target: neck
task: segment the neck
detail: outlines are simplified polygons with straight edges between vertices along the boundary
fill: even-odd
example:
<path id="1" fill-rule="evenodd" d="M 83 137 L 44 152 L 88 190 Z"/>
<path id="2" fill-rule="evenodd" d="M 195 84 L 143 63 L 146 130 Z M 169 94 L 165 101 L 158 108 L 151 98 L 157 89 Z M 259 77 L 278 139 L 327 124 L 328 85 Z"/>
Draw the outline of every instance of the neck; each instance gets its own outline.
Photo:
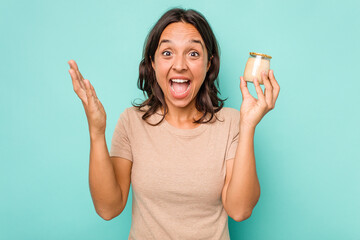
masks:
<path id="1" fill-rule="evenodd" d="M 186 107 L 182 108 L 175 107 L 171 105 L 168 105 L 168 112 L 165 117 L 166 121 L 175 126 L 181 128 L 193 128 L 198 126 L 200 124 L 194 124 L 193 122 L 194 120 L 198 120 L 203 114 L 196 109 L 195 105 L 190 105 Z M 164 109 L 162 106 L 161 109 L 162 114 L 164 113 Z"/>

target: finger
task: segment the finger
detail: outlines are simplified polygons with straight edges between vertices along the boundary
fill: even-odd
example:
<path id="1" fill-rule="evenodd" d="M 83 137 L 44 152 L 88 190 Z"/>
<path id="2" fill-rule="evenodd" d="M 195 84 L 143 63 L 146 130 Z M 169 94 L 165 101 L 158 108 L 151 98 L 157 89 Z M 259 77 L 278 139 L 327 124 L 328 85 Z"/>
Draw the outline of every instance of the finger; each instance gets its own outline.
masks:
<path id="1" fill-rule="evenodd" d="M 78 77 L 75 71 L 71 68 L 71 69 L 68 70 L 69 73 L 71 77 L 73 84 L 77 83 L 78 85 L 77 81 L 79 80 L 77 79 Z"/>
<path id="2" fill-rule="evenodd" d="M 70 67 L 71 68 L 75 70 L 77 69 L 77 65 L 75 61 L 73 60 L 69 60 L 68 63 Z"/>
<path id="3" fill-rule="evenodd" d="M 80 80 L 84 81 L 84 78 L 80 72 L 80 71 L 77 64 L 75 63 L 77 75 L 78 75 Z"/>
<path id="4" fill-rule="evenodd" d="M 84 78 L 80 72 L 79 70 L 78 72 L 82 80 L 84 80 Z"/>
<path id="5" fill-rule="evenodd" d="M 90 84 L 92 92 L 93 96 L 94 94 L 95 99 L 98 99 L 94 88 L 92 84 Z"/>
<path id="6" fill-rule="evenodd" d="M 254 81 L 255 89 L 257 93 L 258 99 L 261 101 L 265 102 L 265 97 L 260 86 L 259 82 L 257 78 L 254 78 Z"/>
<path id="7" fill-rule="evenodd" d="M 84 84 L 84 79 L 79 70 L 77 66 L 76 71 L 76 73 L 80 82 L 80 84 L 83 84 L 84 86 L 83 82 Z"/>
<path id="8" fill-rule="evenodd" d="M 85 90 L 86 88 L 83 81 L 84 81 L 84 79 L 79 70 L 77 63 L 73 60 L 69 60 L 68 63 L 69 64 L 71 69 L 73 69 L 77 76 L 77 78 L 81 87 Z"/>
<path id="9" fill-rule="evenodd" d="M 95 101 L 94 103 L 95 99 L 93 93 L 91 89 L 91 85 L 89 80 L 87 78 L 86 80 L 85 78 L 84 83 L 86 87 L 86 93 L 88 101 L 88 104 L 91 105 L 95 103 Z"/>
<path id="10" fill-rule="evenodd" d="M 68 63 L 69 64 L 71 69 L 73 69 L 76 73 L 78 76 L 80 80 L 81 78 L 80 74 L 79 76 L 79 71 L 77 63 L 73 60 L 69 60 Z"/>
<path id="11" fill-rule="evenodd" d="M 274 106 L 276 101 L 276 100 L 279 94 L 280 88 L 279 84 L 278 83 L 275 78 L 274 73 L 274 71 L 272 70 L 270 70 L 269 75 L 271 83 L 273 87 L 273 100 Z"/>
<path id="12" fill-rule="evenodd" d="M 267 103 L 267 105 L 271 107 L 273 103 L 273 88 L 271 83 L 268 77 L 268 73 L 267 75 L 265 71 L 263 71 L 261 75 L 263 80 L 263 82 L 265 86 L 265 92 L 264 90 L 265 99 Z"/>
<path id="13" fill-rule="evenodd" d="M 242 93 L 242 97 L 243 99 L 251 96 L 251 95 L 247 87 L 247 83 L 244 79 L 242 75 L 240 78 L 240 88 Z"/>
<path id="14" fill-rule="evenodd" d="M 76 62 L 76 61 L 71 59 L 71 60 L 68 61 L 68 63 L 72 69 L 73 68 L 76 72 L 76 70 L 79 70 L 78 66 Z"/>
<path id="15" fill-rule="evenodd" d="M 69 73 L 71 77 L 74 91 L 77 93 L 82 87 L 80 84 L 79 80 L 78 82 L 78 77 L 75 71 L 73 71 L 75 70 L 71 68 L 70 70 L 69 68 Z"/>
<path id="16" fill-rule="evenodd" d="M 84 83 L 84 79 L 81 75 L 79 71 L 75 71 L 77 78 L 78 81 L 80 86 L 81 86 L 85 91 L 86 87 Z"/>

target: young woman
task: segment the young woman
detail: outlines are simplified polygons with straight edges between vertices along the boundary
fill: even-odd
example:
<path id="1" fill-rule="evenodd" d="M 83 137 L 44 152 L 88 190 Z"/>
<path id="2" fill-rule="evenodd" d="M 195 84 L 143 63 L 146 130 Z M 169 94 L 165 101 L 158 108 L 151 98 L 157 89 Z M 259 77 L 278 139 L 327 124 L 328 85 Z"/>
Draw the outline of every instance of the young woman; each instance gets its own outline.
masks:
<path id="1" fill-rule="evenodd" d="M 88 121 L 91 141 L 89 178 L 91 194 L 96 211 L 102 218 L 109 220 L 119 215 L 126 206 L 131 182 L 133 191 L 132 214 L 132 222 L 129 239 L 229 239 L 228 216 L 239 222 L 249 218 L 260 196 L 260 187 L 256 172 L 253 140 L 256 126 L 265 114 L 274 107 L 280 88 L 271 69 L 269 76 L 263 74 L 262 79 L 265 85 L 264 94 L 256 78 L 254 83 L 258 98 L 252 97 L 248 90 L 246 81 L 240 76 L 240 87 L 243 99 L 240 110 L 223 107 L 224 100 L 218 99 L 217 78 L 220 64 L 217 41 L 204 16 L 193 10 L 185 10 L 176 8 L 168 11 L 160 18 L 148 35 L 139 71 L 138 87 L 147 94 L 147 98 L 143 103 L 127 108 L 120 116 L 113 135 L 110 153 L 107 148 L 105 137 L 106 119 L 105 111 L 90 82 L 82 77 L 75 61 L 69 60 L 70 70 L 74 90 L 83 103 Z"/>

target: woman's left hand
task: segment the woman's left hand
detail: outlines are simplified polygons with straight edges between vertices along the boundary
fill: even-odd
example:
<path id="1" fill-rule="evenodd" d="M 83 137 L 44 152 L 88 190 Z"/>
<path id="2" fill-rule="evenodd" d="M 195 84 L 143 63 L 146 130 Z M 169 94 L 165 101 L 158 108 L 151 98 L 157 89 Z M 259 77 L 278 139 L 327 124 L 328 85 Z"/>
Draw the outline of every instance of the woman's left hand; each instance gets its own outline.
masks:
<path id="1" fill-rule="evenodd" d="M 265 87 L 264 94 L 262 90 L 257 79 L 254 79 L 254 83 L 258 99 L 254 98 L 249 92 L 247 87 L 247 83 L 242 76 L 241 79 L 240 87 L 242 94 L 242 98 L 243 100 L 240 111 L 240 125 L 242 125 L 255 128 L 262 118 L 267 113 L 275 107 L 275 103 L 279 93 L 280 87 L 276 80 L 274 76 L 273 70 L 269 70 L 269 77 L 264 73 L 262 73 L 262 77 Z"/>

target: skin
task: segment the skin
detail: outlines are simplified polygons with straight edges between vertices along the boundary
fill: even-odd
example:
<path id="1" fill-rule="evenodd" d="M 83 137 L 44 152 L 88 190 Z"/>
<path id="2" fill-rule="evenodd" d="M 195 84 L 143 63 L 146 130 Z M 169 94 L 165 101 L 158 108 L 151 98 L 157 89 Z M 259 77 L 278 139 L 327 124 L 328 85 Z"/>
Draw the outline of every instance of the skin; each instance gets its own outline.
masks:
<path id="1" fill-rule="evenodd" d="M 69 72 L 72 80 L 73 88 L 75 92 L 80 99 L 82 103 L 87 117 L 90 134 L 90 137 L 102 136 L 105 132 L 106 126 L 106 115 L 104 107 L 100 101 L 97 96 L 94 88 L 88 79 L 84 79 L 84 78 L 80 72 L 76 62 L 74 60 L 70 60 L 68 63 L 70 67 Z"/>
<path id="2" fill-rule="evenodd" d="M 207 56 L 205 45 L 198 31 L 190 24 L 180 22 L 171 24 L 163 31 L 159 41 L 168 40 L 160 44 L 157 50 L 152 64 L 159 84 L 164 93 L 165 100 L 169 108 L 166 120 L 173 125 L 179 128 L 193 128 L 198 126 L 191 122 L 202 115 L 195 109 L 195 98 L 203 82 L 210 65 Z M 249 93 L 248 86 L 241 75 L 240 80 L 240 88 L 242 95 L 242 102 L 240 110 L 239 137 L 235 158 L 227 161 L 225 182 L 222 193 L 222 201 L 227 214 L 236 221 L 242 221 L 249 218 L 260 196 L 260 187 L 256 171 L 254 148 L 254 140 L 255 128 L 261 120 L 270 110 L 274 109 L 280 88 L 275 78 L 273 70 L 269 70 L 269 76 L 262 72 L 262 77 L 265 87 L 263 92 L 257 79 L 253 79 L 257 95 L 256 99 Z M 92 196 L 96 205 L 110 206 L 109 209 L 114 209 L 114 206 L 121 206 L 115 212 L 105 211 L 100 215 L 107 220 L 116 217 L 125 207 L 130 185 L 131 162 L 124 159 L 113 157 L 111 166 L 107 160 L 99 161 L 99 166 L 93 167 L 94 171 L 90 176 L 100 176 L 93 180 Z M 89 80 L 83 78 L 74 60 L 69 61 L 70 68 L 69 72 L 71 76 L 74 90 L 83 103 L 89 126 L 91 142 L 94 146 L 99 145 L 98 150 L 94 150 L 93 159 L 108 158 L 105 140 L 106 116 L 103 106 L 97 97 L 94 89 Z M 171 94 L 168 82 L 171 77 L 177 75 L 188 77 L 192 84 L 189 95 L 183 99 L 176 99 Z M 112 205 L 103 201 L 105 194 L 110 195 L 106 199 L 114 198 Z M 104 182 L 95 187 L 105 176 L 109 176 Z M 117 186 L 113 175 L 115 171 Z M 104 189 L 105 185 L 110 189 Z"/>
<path id="3" fill-rule="evenodd" d="M 268 77 L 263 71 L 262 77 L 265 87 L 264 93 L 257 79 L 253 79 L 258 99 L 254 98 L 249 92 L 246 82 L 242 75 L 240 78 L 240 87 L 242 95 L 242 102 L 240 110 L 239 137 L 236 153 L 234 159 L 227 160 L 227 166 L 225 182 L 222 194 L 222 202 L 227 213 L 236 221 L 242 221 L 250 217 L 254 208 L 258 201 L 260 196 L 260 186 L 256 171 L 256 167 L 254 149 L 254 140 L 255 128 L 260 121 L 270 110 L 274 109 L 275 105 L 280 89 L 280 87 L 275 78 L 273 70 L 270 70 Z"/>
<path id="4" fill-rule="evenodd" d="M 156 51 L 152 65 L 155 72 L 158 83 L 163 92 L 169 111 L 165 118 L 169 123 L 179 128 L 195 128 L 199 124 L 193 124 L 194 119 L 200 118 L 202 113 L 197 111 L 195 107 L 195 98 L 200 88 L 204 81 L 207 72 L 210 66 L 210 61 L 208 61 L 208 54 L 203 40 L 200 34 L 194 26 L 188 23 L 178 22 L 169 25 L 165 28 L 160 37 L 159 45 Z M 170 90 L 169 80 L 175 76 L 182 76 L 191 80 L 190 93 L 185 99 L 178 99 L 173 97 Z"/>
<path id="5" fill-rule="evenodd" d="M 164 94 L 166 102 L 169 108 L 169 112 L 165 117 L 168 122 L 179 128 L 193 128 L 197 126 L 191 122 L 199 114 L 195 107 L 195 98 L 203 82 L 210 65 L 208 61 L 205 45 L 198 31 L 193 25 L 181 22 L 177 22 L 169 25 L 164 30 L 160 38 L 158 48 L 155 54 L 155 58 L 152 64 L 156 74 L 157 80 Z M 227 161 L 226 175 L 225 182 L 222 193 L 222 201 L 227 214 L 237 221 L 242 221 L 249 218 L 260 196 L 260 186 L 256 171 L 253 141 L 256 127 L 265 114 L 274 108 L 275 104 L 280 88 L 271 69 L 268 76 L 262 73 L 262 77 L 265 87 L 265 92 L 263 92 L 257 79 L 253 79 L 258 99 L 254 98 L 249 92 L 247 85 L 242 76 L 240 78 L 240 87 L 243 101 L 241 105 L 240 114 L 239 139 L 235 158 Z M 174 75 L 179 75 L 187 77 L 192 81 L 192 86 L 190 94 L 185 98 L 180 100 L 173 97 L 170 91 L 169 80 Z M 192 40 L 196 40 L 202 44 L 196 43 Z"/>

